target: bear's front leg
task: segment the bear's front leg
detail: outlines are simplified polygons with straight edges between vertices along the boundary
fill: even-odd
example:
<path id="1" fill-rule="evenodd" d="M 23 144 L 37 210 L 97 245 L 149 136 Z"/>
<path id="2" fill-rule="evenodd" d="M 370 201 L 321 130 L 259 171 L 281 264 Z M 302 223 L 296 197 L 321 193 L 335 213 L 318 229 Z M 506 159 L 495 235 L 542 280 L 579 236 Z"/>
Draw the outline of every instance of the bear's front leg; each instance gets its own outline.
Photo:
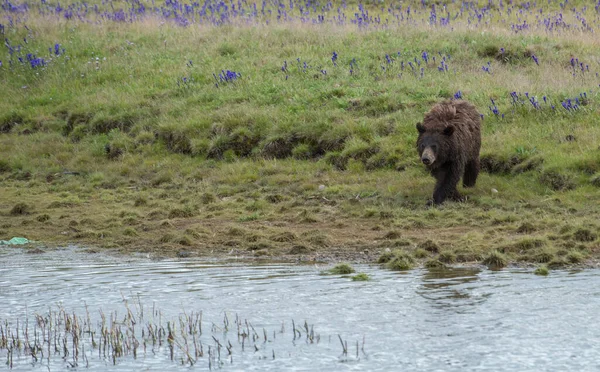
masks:
<path id="1" fill-rule="evenodd" d="M 458 167 L 451 166 L 447 168 L 442 168 L 435 172 L 434 176 L 437 180 L 433 195 L 433 204 L 438 205 L 443 203 L 447 198 L 455 201 L 461 201 L 464 199 L 457 189 L 457 185 L 461 177 L 462 173 Z"/>

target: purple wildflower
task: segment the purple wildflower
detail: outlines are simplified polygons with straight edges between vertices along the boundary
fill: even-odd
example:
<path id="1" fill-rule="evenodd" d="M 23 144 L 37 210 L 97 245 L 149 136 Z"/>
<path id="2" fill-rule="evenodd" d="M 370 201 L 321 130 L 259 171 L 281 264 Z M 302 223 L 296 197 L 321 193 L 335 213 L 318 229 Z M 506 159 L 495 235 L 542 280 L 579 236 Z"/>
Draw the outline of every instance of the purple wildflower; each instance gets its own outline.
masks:
<path id="1" fill-rule="evenodd" d="M 529 100 L 532 105 L 535 109 L 540 109 L 539 102 L 536 100 L 535 96 L 531 96 L 530 98 L 529 96 Z"/>
<path id="2" fill-rule="evenodd" d="M 532 58 L 536 64 L 537 65 L 539 66 L 539 62 L 537 57 L 534 55 L 532 55 Z"/>
<path id="3" fill-rule="evenodd" d="M 213 76 L 217 82 L 216 86 L 218 87 L 218 83 L 229 83 L 235 81 L 242 76 L 240 75 L 242 74 L 229 70 L 222 70 L 218 77 L 213 72 Z"/>
<path id="4" fill-rule="evenodd" d="M 497 107 L 494 100 L 491 98 L 490 98 L 492 105 L 493 106 L 489 106 L 489 108 L 496 117 L 499 117 L 500 115 L 499 109 Z"/>
<path id="5" fill-rule="evenodd" d="M 178 87 L 190 88 L 190 85 L 189 83 L 192 83 L 192 78 L 183 77 L 179 80 L 178 78 L 177 83 Z"/>
<path id="6" fill-rule="evenodd" d="M 455 98 L 453 99 L 461 99 L 463 98 L 462 93 L 460 90 L 456 92 L 453 97 Z"/>
<path id="7" fill-rule="evenodd" d="M 331 59 L 334 66 L 337 66 L 337 63 L 336 62 L 338 58 L 338 54 L 334 51 L 333 52 Z"/>
<path id="8" fill-rule="evenodd" d="M 579 105 L 577 103 L 573 104 L 573 102 L 571 99 L 567 99 L 567 100 L 561 102 L 561 104 L 565 110 L 570 111 L 574 111 L 578 109 L 579 107 Z M 575 101 L 578 102 L 578 100 Z"/>
<path id="9" fill-rule="evenodd" d="M 487 66 L 482 66 L 482 69 L 484 72 L 491 73 L 490 69 L 491 65 L 491 62 L 488 61 L 487 64 Z"/>
<path id="10" fill-rule="evenodd" d="M 441 62 L 439 68 L 438 66 L 438 71 L 443 72 L 447 72 L 448 70 L 448 66 L 446 62 L 445 61 L 445 57 Z"/>
<path id="11" fill-rule="evenodd" d="M 512 99 L 512 104 L 514 105 L 518 103 L 519 103 L 519 94 L 516 92 L 514 91 L 510 93 L 510 95 Z"/>
<path id="12" fill-rule="evenodd" d="M 57 56 L 64 54 L 65 50 L 65 48 L 61 48 L 61 45 L 58 43 L 56 43 L 52 49 L 52 47 L 48 48 L 50 53 L 50 54 L 54 54 Z"/>

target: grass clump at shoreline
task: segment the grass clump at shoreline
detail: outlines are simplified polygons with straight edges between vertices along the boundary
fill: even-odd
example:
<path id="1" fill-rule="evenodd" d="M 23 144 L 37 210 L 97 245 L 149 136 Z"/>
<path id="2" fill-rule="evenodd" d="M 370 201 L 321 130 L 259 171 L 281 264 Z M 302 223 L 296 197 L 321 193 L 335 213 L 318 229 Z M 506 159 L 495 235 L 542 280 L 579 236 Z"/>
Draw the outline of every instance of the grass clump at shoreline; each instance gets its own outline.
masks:
<path id="1" fill-rule="evenodd" d="M 356 275 L 352 276 L 352 280 L 355 281 L 367 281 L 371 280 L 371 278 L 368 274 L 364 273 L 359 273 Z"/>
<path id="2" fill-rule="evenodd" d="M 535 275 L 541 276 L 545 276 L 549 275 L 550 271 L 547 266 L 543 265 L 538 267 L 537 267 L 534 272 Z"/>
<path id="3" fill-rule="evenodd" d="M 328 270 L 328 273 L 336 275 L 344 275 L 351 274 L 355 272 L 355 269 L 351 266 L 350 265 L 345 263 L 341 263 L 334 266 L 332 269 Z"/>
<path id="4" fill-rule="evenodd" d="M 388 260 L 382 265 L 387 269 L 395 271 L 405 271 L 410 270 L 414 267 L 416 262 L 414 258 L 409 254 L 401 250 L 397 250 L 390 253 L 392 253 Z M 379 262 L 382 262 L 381 257 Z"/>
<path id="5" fill-rule="evenodd" d="M 503 268 L 508 265 L 508 260 L 506 256 L 501 253 L 497 251 L 492 251 L 486 256 L 482 262 L 484 264 L 490 268 L 491 269 L 499 269 Z"/>

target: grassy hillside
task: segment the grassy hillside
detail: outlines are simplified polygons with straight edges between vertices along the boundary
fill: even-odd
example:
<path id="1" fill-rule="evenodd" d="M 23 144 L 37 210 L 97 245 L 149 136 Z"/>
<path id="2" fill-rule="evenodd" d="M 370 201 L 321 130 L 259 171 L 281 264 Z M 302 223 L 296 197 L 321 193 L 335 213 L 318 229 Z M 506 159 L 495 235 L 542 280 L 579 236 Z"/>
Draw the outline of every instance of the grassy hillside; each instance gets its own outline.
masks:
<path id="1" fill-rule="evenodd" d="M 301 259 L 375 260 L 388 247 L 421 262 L 481 262 L 498 256 L 509 262 L 548 263 L 552 266 L 596 262 L 600 254 L 600 111 L 599 6 L 583 2 L 443 2 L 342 3 L 294 2 L 222 2 L 188 3 L 171 0 L 164 2 L 57 3 L 51 2 L 3 2 L 0 32 L 6 41 L 0 51 L 2 95 L 0 102 L 0 240 L 20 235 L 51 245 L 69 243 L 166 255 L 300 255 Z M 469 201 L 427 209 L 434 181 L 417 161 L 415 124 L 435 102 L 458 96 L 475 103 L 483 117 L 482 173 L 475 189 L 465 191 Z"/>

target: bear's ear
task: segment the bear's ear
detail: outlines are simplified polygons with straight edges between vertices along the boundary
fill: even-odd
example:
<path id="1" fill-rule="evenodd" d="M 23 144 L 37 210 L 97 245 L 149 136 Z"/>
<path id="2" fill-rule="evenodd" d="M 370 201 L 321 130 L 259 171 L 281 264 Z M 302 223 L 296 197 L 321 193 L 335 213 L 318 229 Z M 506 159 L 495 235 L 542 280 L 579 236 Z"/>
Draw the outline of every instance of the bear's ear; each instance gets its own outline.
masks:
<path id="1" fill-rule="evenodd" d="M 421 133 L 421 134 L 425 132 L 425 128 L 423 126 L 419 121 L 416 125 L 416 127 L 419 133 Z"/>
<path id="2" fill-rule="evenodd" d="M 443 134 L 447 136 L 451 136 L 454 132 L 455 129 L 454 126 L 450 125 L 444 128 L 446 129 L 443 130 Z"/>

